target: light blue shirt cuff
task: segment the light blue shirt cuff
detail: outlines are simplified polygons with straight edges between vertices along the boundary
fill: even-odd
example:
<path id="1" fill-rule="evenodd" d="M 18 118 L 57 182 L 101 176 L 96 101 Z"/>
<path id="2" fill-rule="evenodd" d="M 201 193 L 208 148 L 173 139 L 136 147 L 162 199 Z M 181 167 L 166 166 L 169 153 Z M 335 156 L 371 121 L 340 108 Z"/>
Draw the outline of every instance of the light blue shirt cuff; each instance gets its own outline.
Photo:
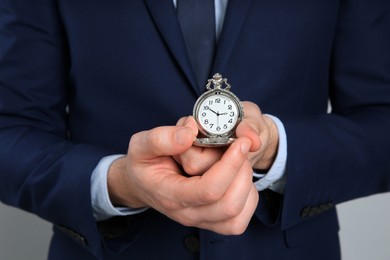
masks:
<path id="1" fill-rule="evenodd" d="M 112 155 L 110 156 L 106 156 L 101 159 L 92 173 L 91 180 L 91 197 L 94 217 L 98 221 L 106 220 L 112 217 L 119 216 L 123 216 L 137 214 L 145 211 L 147 208 L 132 209 L 125 207 L 114 207 L 111 202 L 109 197 L 107 183 L 107 176 L 109 168 L 114 161 L 125 155 Z"/>
<path id="2" fill-rule="evenodd" d="M 261 191 L 266 189 L 270 189 L 279 193 L 283 195 L 286 182 L 286 173 L 285 175 L 286 170 L 287 152 L 287 138 L 285 129 L 283 123 L 279 119 L 275 117 L 270 115 L 265 115 L 271 118 L 276 125 L 279 133 L 278 151 L 274 162 L 269 170 L 266 174 L 261 174 L 254 172 L 253 176 L 260 179 L 254 183 L 258 191 Z"/>

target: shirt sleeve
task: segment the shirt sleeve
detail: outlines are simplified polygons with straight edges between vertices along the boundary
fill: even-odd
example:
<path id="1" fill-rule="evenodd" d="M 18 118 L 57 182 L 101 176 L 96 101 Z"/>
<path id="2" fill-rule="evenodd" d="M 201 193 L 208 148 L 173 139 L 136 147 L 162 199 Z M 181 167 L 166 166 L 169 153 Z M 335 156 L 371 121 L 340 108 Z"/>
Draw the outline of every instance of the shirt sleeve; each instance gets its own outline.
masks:
<path id="1" fill-rule="evenodd" d="M 125 207 L 114 207 L 111 202 L 109 197 L 107 183 L 107 176 L 109 168 L 114 161 L 125 155 L 111 155 L 102 158 L 97 165 L 92 174 L 91 179 L 91 197 L 95 220 L 100 221 L 105 220 L 117 216 L 124 216 L 136 214 L 143 212 L 148 208 L 136 208 L 136 209 Z"/>
<path id="2" fill-rule="evenodd" d="M 265 115 L 272 119 L 276 125 L 279 133 L 278 151 L 274 162 L 268 172 L 264 174 L 254 172 L 253 176 L 260 179 L 255 182 L 255 185 L 258 191 L 261 191 L 269 188 L 270 189 L 283 195 L 286 182 L 286 172 L 287 150 L 287 138 L 285 129 L 283 124 L 277 117 L 269 115 Z"/>

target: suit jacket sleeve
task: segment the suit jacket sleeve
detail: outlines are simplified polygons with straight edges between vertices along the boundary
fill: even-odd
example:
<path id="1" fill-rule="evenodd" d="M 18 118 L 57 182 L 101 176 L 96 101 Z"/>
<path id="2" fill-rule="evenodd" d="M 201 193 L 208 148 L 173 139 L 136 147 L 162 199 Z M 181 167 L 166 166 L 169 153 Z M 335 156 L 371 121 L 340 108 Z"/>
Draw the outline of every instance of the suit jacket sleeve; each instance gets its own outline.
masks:
<path id="1" fill-rule="evenodd" d="M 388 134 L 390 130 L 390 62 L 390 10 L 388 1 L 368 1 L 364 0 L 352 1 L 347 0 L 340 3 L 337 26 L 335 31 L 333 45 L 330 51 L 331 59 L 329 70 L 330 99 L 332 110 L 331 114 L 315 115 L 278 115 L 285 125 L 288 142 L 287 183 L 284 198 L 281 218 L 283 230 L 297 225 L 316 218 L 333 209 L 335 204 L 376 193 L 384 192 L 390 190 L 390 169 L 388 161 L 390 150 L 390 139 Z"/>
<path id="2" fill-rule="evenodd" d="M 91 174 L 99 159 L 112 152 L 111 150 L 86 144 L 67 141 L 67 106 L 68 91 L 66 87 L 69 76 L 68 71 L 71 62 L 67 57 L 64 33 L 54 1 L 0 1 L 0 166 L 1 181 L 0 183 L 0 198 L 3 202 L 31 212 L 53 223 L 77 240 L 95 254 L 100 250 L 100 241 L 92 211 L 90 193 L 90 180 Z"/>

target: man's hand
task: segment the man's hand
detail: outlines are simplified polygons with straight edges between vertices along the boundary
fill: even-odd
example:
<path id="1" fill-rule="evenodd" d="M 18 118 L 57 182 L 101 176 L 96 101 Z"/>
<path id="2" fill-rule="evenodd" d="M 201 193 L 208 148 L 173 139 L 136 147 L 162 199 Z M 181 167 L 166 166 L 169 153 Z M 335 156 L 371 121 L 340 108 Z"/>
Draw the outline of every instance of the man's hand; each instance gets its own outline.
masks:
<path id="1" fill-rule="evenodd" d="M 277 152 L 279 137 L 278 129 L 270 117 L 263 115 L 257 105 L 251 102 L 243 102 L 244 112 L 245 116 L 243 120 L 236 129 L 236 135 L 238 138 L 243 137 L 249 138 L 251 142 L 250 152 L 247 157 L 254 169 L 268 170 L 271 166 L 276 156 Z M 183 167 L 186 173 L 190 175 L 201 175 L 222 157 L 225 150 L 224 148 L 204 148 L 194 146 L 184 152 L 174 157 Z M 186 117 L 179 120 L 177 124 L 178 126 L 189 125 L 194 128 L 196 128 L 196 121 L 191 117 Z"/>
<path id="2" fill-rule="evenodd" d="M 236 130 L 237 137 L 246 137 L 250 139 L 252 143 L 251 152 L 248 157 L 254 169 L 268 170 L 274 162 L 278 149 L 279 135 L 277 127 L 271 118 L 262 114 L 258 106 L 251 102 L 243 102 L 245 117 L 243 121 L 239 125 Z"/>
<path id="3" fill-rule="evenodd" d="M 161 127 L 135 134 L 131 139 L 127 156 L 114 162 L 110 169 L 108 177 L 108 188 L 113 204 L 135 208 L 140 207 L 151 207 L 181 224 L 209 230 L 222 234 L 240 234 L 244 232 L 256 208 L 258 201 L 258 193 L 252 182 L 252 167 L 247 158 L 249 151 L 253 146 L 250 138 L 240 137 L 230 146 L 225 151 L 206 149 L 201 157 L 206 158 L 204 162 L 199 162 L 199 166 L 189 166 L 181 155 L 202 152 L 191 145 L 197 133 L 197 128 L 192 118 L 182 121 L 180 125 L 173 127 Z M 191 174 L 191 167 L 198 172 L 201 167 L 204 171 L 201 175 L 186 176 L 182 169 Z M 181 158 L 182 168 L 173 157 Z M 211 155 L 211 159 L 207 161 L 206 154 Z"/>

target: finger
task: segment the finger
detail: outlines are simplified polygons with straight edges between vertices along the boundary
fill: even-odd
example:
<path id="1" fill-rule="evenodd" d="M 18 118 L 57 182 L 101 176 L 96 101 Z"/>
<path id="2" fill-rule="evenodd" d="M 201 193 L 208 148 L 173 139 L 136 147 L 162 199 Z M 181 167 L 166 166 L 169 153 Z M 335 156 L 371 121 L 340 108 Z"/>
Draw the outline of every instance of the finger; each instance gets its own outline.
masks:
<path id="1" fill-rule="evenodd" d="M 162 127 L 158 127 L 148 131 L 139 132 L 131 137 L 128 154 L 134 157 L 132 158 L 149 159 L 154 158 L 160 156 L 169 156 L 178 154 L 183 152 L 191 147 L 195 137 L 193 133 L 193 129 L 189 127 L 183 126 L 166 126 Z"/>
<path id="2" fill-rule="evenodd" d="M 228 190 L 225 194 L 222 199 L 210 207 L 210 213 L 208 213 L 209 219 L 211 221 L 216 220 L 214 221 L 219 221 L 229 219 L 238 216 L 243 209 L 248 199 L 249 194 L 253 185 L 252 177 L 253 173 L 252 167 L 248 161 L 246 161 L 241 168 L 239 173 L 232 183 Z"/>
<path id="3" fill-rule="evenodd" d="M 252 180 L 252 169 L 248 161 L 242 167 L 239 173 L 228 190 L 222 198 L 214 203 L 202 206 L 186 208 L 182 210 L 183 218 L 188 218 L 190 223 L 196 226 L 202 223 L 211 222 L 221 222 L 235 217 L 241 214 L 242 211 L 246 204 L 253 185 Z"/>
<path id="4" fill-rule="evenodd" d="M 244 233 L 255 211 L 258 204 L 259 196 L 258 192 L 253 184 L 252 186 L 248 198 L 243 209 L 238 216 L 224 221 L 212 222 L 204 222 L 197 227 L 208 230 L 224 235 L 240 235 Z"/>
<path id="5" fill-rule="evenodd" d="M 184 117 L 180 118 L 176 124 L 176 126 L 185 126 L 191 128 L 192 132 L 193 130 L 193 134 L 195 137 L 198 133 L 198 126 L 195 120 L 192 116 L 187 116 L 189 117 Z"/>
<path id="6" fill-rule="evenodd" d="M 241 137 L 246 137 L 250 139 L 252 143 L 252 145 L 250 149 L 251 152 L 255 152 L 259 150 L 261 148 L 262 144 L 259 131 L 257 127 L 251 122 L 247 119 L 244 119 L 237 127 L 236 131 L 236 135 L 238 138 Z"/>
<path id="7" fill-rule="evenodd" d="M 242 103 L 244 111 L 245 111 L 245 117 L 256 118 L 257 118 L 262 115 L 262 113 L 259 107 L 259 106 L 252 102 L 248 101 L 243 101 Z"/>
<path id="8" fill-rule="evenodd" d="M 225 151 L 221 149 L 211 148 L 205 148 L 194 146 L 187 150 L 183 153 L 173 157 L 183 168 L 186 173 L 193 176 L 202 174 L 212 166 L 215 162 L 219 160 L 224 152 Z M 192 116 L 187 117 L 183 117 L 178 120 L 177 125 L 180 126 L 185 126 L 189 127 L 194 130 L 194 135 L 198 135 L 198 128 L 196 122 Z"/>
<path id="9" fill-rule="evenodd" d="M 184 126 L 184 122 L 186 121 L 188 117 L 182 117 L 177 121 L 176 126 Z"/>
<path id="10" fill-rule="evenodd" d="M 260 149 L 261 145 L 262 145 L 260 137 L 261 129 L 261 124 L 262 114 L 259 107 L 255 104 L 251 102 L 245 101 L 244 100 L 243 105 L 245 113 L 245 116 L 242 122 L 238 126 L 236 130 L 236 137 L 246 137 L 251 139 L 252 143 L 251 152 L 254 152 Z"/>
<path id="11" fill-rule="evenodd" d="M 192 176 L 197 175 L 202 175 L 219 160 L 220 160 L 225 150 L 214 148 L 205 148 L 194 146 L 177 156 L 176 155 L 177 160 L 182 166 L 184 170 L 187 174 Z"/>
<path id="12" fill-rule="evenodd" d="M 246 161 L 246 155 L 248 154 L 251 144 L 249 139 L 245 138 L 240 138 L 235 141 L 226 151 L 221 159 L 212 166 L 204 175 L 191 177 L 182 182 L 181 188 L 173 190 L 174 196 L 180 198 L 184 206 L 192 206 L 212 204 L 219 200 L 226 192 L 229 188 L 239 172 L 242 166 Z"/>

